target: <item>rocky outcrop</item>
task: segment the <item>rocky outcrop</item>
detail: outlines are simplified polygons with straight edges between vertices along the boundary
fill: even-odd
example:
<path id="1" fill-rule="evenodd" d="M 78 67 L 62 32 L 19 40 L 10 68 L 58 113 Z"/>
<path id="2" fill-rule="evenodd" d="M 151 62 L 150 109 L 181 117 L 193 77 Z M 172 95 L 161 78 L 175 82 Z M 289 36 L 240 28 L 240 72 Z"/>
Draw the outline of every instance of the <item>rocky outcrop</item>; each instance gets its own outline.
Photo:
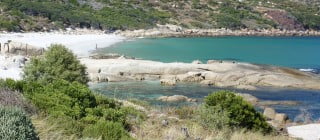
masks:
<path id="1" fill-rule="evenodd" d="M 265 106 L 278 105 L 293 106 L 301 104 L 300 103 L 296 101 L 260 101 L 258 102 L 259 106 Z"/>
<path id="2" fill-rule="evenodd" d="M 286 124 L 290 121 L 287 115 L 283 113 L 278 113 L 272 108 L 268 108 L 270 107 L 266 108 L 265 109 L 263 113 L 263 115 L 267 118 L 267 122 L 277 130 L 280 131 L 286 131 Z"/>
<path id="3" fill-rule="evenodd" d="M 164 102 L 195 102 L 198 100 L 190 98 L 189 98 L 185 96 L 181 95 L 174 95 L 172 96 L 162 96 L 157 99 L 158 100 Z"/>
<path id="4" fill-rule="evenodd" d="M 266 108 L 265 107 L 263 114 L 267 119 L 272 120 L 275 118 L 276 113 L 274 109 L 272 108 L 268 108 L 270 107 Z"/>
<path id="5" fill-rule="evenodd" d="M 277 23 L 280 27 L 281 29 L 292 30 L 305 30 L 303 26 L 295 17 L 291 15 L 286 11 L 282 10 L 269 9 L 265 11 L 264 14 L 265 17 L 270 19 Z"/>
<path id="6" fill-rule="evenodd" d="M 299 105 L 300 103 L 296 101 L 274 101 L 264 100 L 260 100 L 256 97 L 250 94 L 242 93 L 237 93 L 238 96 L 240 96 L 246 101 L 254 105 L 258 106 L 262 108 L 268 107 L 273 105 L 277 105 L 292 106 Z M 269 110 L 266 108 L 267 114 L 267 112 L 271 110 Z"/>
<path id="7" fill-rule="evenodd" d="M 246 101 L 252 104 L 253 105 L 257 105 L 259 101 L 259 99 L 254 96 L 253 96 L 249 94 L 239 93 L 236 95 L 240 96 Z"/>
<path id="8" fill-rule="evenodd" d="M 175 86 L 176 84 L 176 80 L 170 79 L 161 79 L 160 81 L 161 85 L 170 86 Z"/>
<path id="9" fill-rule="evenodd" d="M 320 89 L 320 76 L 311 73 L 301 72 L 302 71 L 286 68 L 267 66 L 261 66 L 245 63 L 228 62 L 205 64 L 177 63 L 166 63 L 143 60 L 121 59 L 91 59 L 85 58 L 79 60 L 88 67 L 87 71 L 88 71 L 90 79 L 97 82 L 106 82 L 104 81 L 113 82 L 122 81 L 161 80 L 163 85 L 174 85 L 180 82 L 185 82 L 200 83 L 204 85 L 210 85 L 220 87 L 228 87 L 254 90 L 258 86 L 295 88 L 312 89 Z"/>

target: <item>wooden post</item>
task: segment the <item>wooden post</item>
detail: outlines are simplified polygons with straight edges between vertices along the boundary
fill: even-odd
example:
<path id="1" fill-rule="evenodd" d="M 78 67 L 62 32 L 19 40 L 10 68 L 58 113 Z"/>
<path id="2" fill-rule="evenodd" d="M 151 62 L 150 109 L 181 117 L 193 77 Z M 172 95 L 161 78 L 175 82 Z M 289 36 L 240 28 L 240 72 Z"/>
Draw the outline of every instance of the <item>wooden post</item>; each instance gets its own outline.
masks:
<path id="1" fill-rule="evenodd" d="M 9 53 L 9 47 L 8 43 L 4 43 L 4 44 L 3 48 L 4 46 L 4 50 L 7 45 L 7 53 Z"/>
<path id="2" fill-rule="evenodd" d="M 2 50 L 1 42 L 0 44 L 0 54 L 1 52 L 1 48 Z"/>
<path id="3" fill-rule="evenodd" d="M 26 53 L 26 57 L 28 54 L 28 47 L 27 49 L 28 44 L 26 44 L 25 49 Z"/>
<path id="4" fill-rule="evenodd" d="M 7 44 L 8 48 L 8 53 L 10 53 L 10 45 L 9 45 L 11 42 L 11 40 L 8 40 Z"/>

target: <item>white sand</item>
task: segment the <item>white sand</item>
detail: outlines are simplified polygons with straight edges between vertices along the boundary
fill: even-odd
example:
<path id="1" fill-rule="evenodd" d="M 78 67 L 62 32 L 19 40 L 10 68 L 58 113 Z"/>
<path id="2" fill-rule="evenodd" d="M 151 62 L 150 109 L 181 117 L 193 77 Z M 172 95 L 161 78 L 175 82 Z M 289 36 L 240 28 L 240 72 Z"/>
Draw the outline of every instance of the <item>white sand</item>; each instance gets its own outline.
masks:
<path id="1" fill-rule="evenodd" d="M 3 43 L 9 41 L 7 40 L 11 40 L 15 42 L 26 43 L 33 46 L 38 47 L 48 47 L 52 44 L 62 44 L 73 51 L 76 54 L 81 57 L 88 56 L 90 51 L 92 51 L 96 49 L 96 44 L 98 48 L 100 48 L 107 47 L 113 44 L 123 41 L 125 38 L 121 36 L 117 35 L 109 34 L 96 33 L 92 34 L 67 34 L 60 32 L 57 32 L 53 33 L 12 33 L 0 34 L 0 42 Z"/>
<path id="2" fill-rule="evenodd" d="M 48 47 L 52 44 L 62 44 L 73 51 L 78 57 L 88 57 L 91 51 L 96 50 L 96 44 L 98 48 L 102 48 L 110 46 L 121 41 L 125 40 L 125 38 L 121 36 L 112 34 L 105 34 L 101 32 L 86 30 L 80 33 L 76 31 L 70 32 L 69 33 L 63 32 L 39 33 L 4 33 L 0 34 L 0 43 L 2 44 L 10 40 L 15 42 L 26 43 L 35 47 L 44 48 Z M 22 71 L 21 66 L 18 62 L 13 62 L 13 58 L 6 58 L 4 54 L 0 54 L 0 78 L 11 78 L 16 80 L 21 79 L 21 75 Z"/>
<path id="3" fill-rule="evenodd" d="M 16 80 L 20 80 L 21 78 L 22 69 L 20 68 L 21 64 L 20 65 L 19 61 L 13 62 L 14 57 L 13 59 L 12 57 L 10 58 L 3 56 L 5 55 L 0 55 L 0 79 L 5 79 L 10 78 Z"/>
<path id="4" fill-rule="evenodd" d="M 304 140 L 319 140 L 320 138 L 320 124 L 307 124 L 309 125 L 294 126 L 286 128 L 288 129 L 288 131 L 289 135 L 293 137 L 300 138 L 302 138 Z"/>

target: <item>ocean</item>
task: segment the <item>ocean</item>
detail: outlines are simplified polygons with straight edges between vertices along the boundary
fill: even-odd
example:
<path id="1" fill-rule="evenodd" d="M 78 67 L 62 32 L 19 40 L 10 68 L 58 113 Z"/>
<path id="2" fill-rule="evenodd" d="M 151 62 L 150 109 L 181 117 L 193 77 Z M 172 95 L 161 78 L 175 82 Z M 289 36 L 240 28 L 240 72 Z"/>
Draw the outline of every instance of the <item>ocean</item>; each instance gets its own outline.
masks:
<path id="1" fill-rule="evenodd" d="M 195 60 L 201 60 L 204 64 L 208 60 L 214 59 L 217 60 L 223 60 L 243 62 L 248 62 L 258 64 L 265 64 L 290 67 L 312 72 L 319 73 L 320 65 L 320 37 L 213 37 L 199 37 L 197 38 L 158 38 L 154 39 L 150 38 L 138 39 L 131 40 L 115 44 L 111 47 L 100 49 L 99 52 L 104 53 L 116 53 L 138 58 L 142 59 L 166 62 L 191 62 Z"/>

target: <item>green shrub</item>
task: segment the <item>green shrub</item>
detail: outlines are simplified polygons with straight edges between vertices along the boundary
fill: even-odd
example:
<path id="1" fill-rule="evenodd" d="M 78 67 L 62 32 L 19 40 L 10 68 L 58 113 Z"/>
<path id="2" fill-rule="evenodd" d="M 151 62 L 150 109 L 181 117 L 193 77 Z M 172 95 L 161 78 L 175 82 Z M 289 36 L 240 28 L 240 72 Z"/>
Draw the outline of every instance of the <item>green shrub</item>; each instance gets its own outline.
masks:
<path id="1" fill-rule="evenodd" d="M 198 112 L 198 115 L 196 120 L 203 126 L 208 129 L 215 130 L 227 129 L 229 128 L 228 123 L 230 120 L 228 112 L 223 110 L 221 106 L 217 105 L 219 106 L 210 106 L 204 107 L 206 106 L 201 106 Z"/>
<path id="2" fill-rule="evenodd" d="M 71 51 L 60 45 L 52 45 L 42 58 L 33 58 L 30 63 L 25 68 L 24 82 L 20 82 L 10 81 L 10 88 L 21 89 L 23 93 L 41 112 L 41 114 L 49 117 L 49 121 L 55 124 L 59 124 L 59 128 L 64 129 L 66 133 L 75 134 L 80 137 L 87 137 L 109 139 L 125 139 L 129 138 L 127 131 L 130 127 L 131 120 L 126 120 L 134 117 L 139 118 L 137 111 L 122 107 L 121 104 L 113 100 L 100 95 L 94 94 L 87 86 L 88 79 L 85 73 L 85 66 L 81 65 L 80 63 Z"/>
<path id="3" fill-rule="evenodd" d="M 95 128 L 93 127 L 87 128 L 87 126 L 95 126 L 98 122 L 103 120 L 107 122 L 112 122 L 121 124 L 122 130 L 128 130 L 133 121 L 131 119 L 139 120 L 141 118 L 139 113 L 135 110 L 122 107 L 120 103 L 101 95 L 94 94 L 88 87 L 77 82 L 70 82 L 63 80 L 56 80 L 51 83 L 43 85 L 37 82 L 25 82 L 25 85 L 23 85 L 23 94 L 42 112 L 40 113 L 46 116 L 49 116 L 50 120 L 48 120 L 54 124 L 59 124 L 59 128 L 64 129 L 66 133 L 72 134 L 76 134 L 78 136 L 83 136 L 84 130 L 90 131 L 90 128 Z M 101 136 L 105 134 L 100 131 L 96 132 L 96 136 L 100 135 Z"/>
<path id="4" fill-rule="evenodd" d="M 16 81 L 12 79 L 5 79 L 7 80 L 0 79 L 0 88 L 10 89 L 16 91 L 21 91 L 23 87 L 24 83 L 24 81 Z"/>
<path id="5" fill-rule="evenodd" d="M 35 140 L 39 139 L 32 124 L 30 120 L 22 110 L 16 108 L 12 108 L 2 107 L 1 105 L 0 110 L 0 139 L 3 140 Z"/>
<path id="6" fill-rule="evenodd" d="M 226 112 L 229 119 L 227 122 L 228 126 L 232 128 L 244 128 L 250 130 L 257 131 L 261 131 L 264 133 L 269 133 L 272 131 L 272 127 L 268 124 L 262 114 L 256 111 L 252 105 L 245 101 L 242 97 L 238 96 L 236 96 L 233 92 L 227 91 L 221 91 L 208 95 L 205 99 L 205 106 L 208 110 L 212 107 L 219 108 L 221 108 L 221 110 Z"/>
<path id="7" fill-rule="evenodd" d="M 85 128 L 84 131 L 83 135 L 86 137 L 93 138 L 100 138 L 103 140 L 128 140 L 132 139 L 128 134 L 121 123 L 109 121 L 99 120 L 96 124 L 90 125 Z"/>
<path id="8" fill-rule="evenodd" d="M 87 84 L 88 80 L 89 80 L 86 73 L 86 68 L 84 65 L 80 64 L 80 62 L 72 52 L 63 46 L 61 45 L 51 45 L 47 51 L 45 53 L 43 57 L 32 58 L 30 63 L 25 66 L 24 71 L 24 80 L 29 81 L 38 81 L 41 83 L 50 83 L 54 81 L 55 80 L 62 79 L 67 81 L 72 82 L 76 81 L 83 84 Z"/>

